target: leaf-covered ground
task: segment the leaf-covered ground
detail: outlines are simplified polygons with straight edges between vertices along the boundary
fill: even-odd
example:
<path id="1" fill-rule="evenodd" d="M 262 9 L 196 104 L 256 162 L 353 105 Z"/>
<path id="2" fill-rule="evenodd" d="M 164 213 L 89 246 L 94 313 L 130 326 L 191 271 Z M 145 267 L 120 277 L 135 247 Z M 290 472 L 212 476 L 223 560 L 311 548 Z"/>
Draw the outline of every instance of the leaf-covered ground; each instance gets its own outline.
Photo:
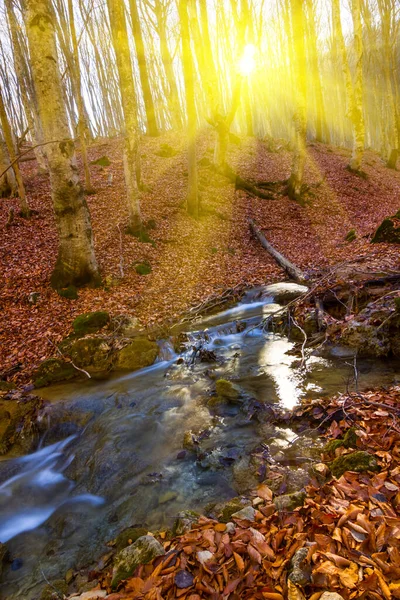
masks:
<path id="1" fill-rule="evenodd" d="M 123 233 L 127 217 L 120 139 L 94 144 L 88 152 L 92 161 L 106 155 L 112 163 L 107 168 L 92 164 L 91 171 L 97 193 L 87 199 L 92 215 L 96 252 L 104 280 L 104 288 L 80 290 L 78 300 L 72 301 L 60 297 L 49 287 L 49 277 L 56 258 L 57 240 L 51 202 L 48 175 L 37 175 L 34 160 L 22 164 L 30 204 L 39 214 L 28 221 L 18 218 L 10 228 L 5 229 L 9 208 L 18 206 L 17 200 L 0 199 L 0 286 L 0 372 L 4 378 L 9 369 L 19 364 L 19 369 L 12 377 L 18 380 L 26 380 L 32 367 L 54 353 L 54 345 L 68 333 L 74 316 L 86 312 L 104 308 L 114 314 L 136 315 L 145 326 L 175 318 L 210 295 L 241 283 L 252 285 L 283 279 L 284 274 L 250 234 L 247 219 L 252 216 L 278 250 L 304 269 L 319 271 L 339 261 L 364 255 L 366 264 L 382 269 L 399 265 L 398 248 L 385 245 L 372 246 L 364 236 L 371 234 L 384 217 L 398 211 L 400 204 L 400 173 L 386 169 L 381 159 L 375 154 L 366 152 L 364 168 L 369 178 L 365 180 L 346 171 L 348 151 L 315 144 L 309 146 L 305 180 L 311 184 L 323 181 L 313 192 L 309 205 L 302 207 L 285 197 L 265 201 L 237 190 L 225 178 L 215 175 L 207 164 L 200 165 L 200 180 L 203 214 L 197 221 L 187 216 L 183 206 L 187 181 L 185 146 L 182 136 L 170 133 L 156 139 L 144 139 L 142 145 L 143 180 L 149 190 L 141 194 L 144 221 L 153 220 L 155 225 L 149 232 L 153 243 L 143 243 Z M 279 181 L 287 178 L 290 172 L 291 155 L 288 151 L 268 152 L 263 142 L 244 137 L 239 144 L 231 144 L 229 160 L 240 175 L 257 180 Z M 213 138 L 205 132 L 198 142 L 198 159 L 212 159 Z M 147 276 L 136 274 L 135 263 L 150 262 L 153 271 Z M 177 153 L 171 157 L 157 156 L 162 144 L 169 144 Z M 352 227 L 357 231 L 357 239 L 351 244 L 343 240 Z M 40 294 L 37 304 L 29 304 L 28 297 L 32 291 Z"/>
<path id="2" fill-rule="evenodd" d="M 92 591 L 80 596 L 81 600 L 90 598 L 160 600 L 180 599 L 185 600 L 263 600 L 320 600 L 383 599 L 400 598 L 400 387 L 395 387 L 389 390 L 338 396 L 333 399 L 314 400 L 299 407 L 295 416 L 308 419 L 316 428 L 330 426 L 325 433 L 328 440 L 342 440 L 347 431 L 349 443 L 323 451 L 320 463 L 315 466 L 315 477 L 307 488 L 305 500 L 298 508 L 277 510 L 271 490 L 263 483 L 252 493 L 253 517 L 248 519 L 233 518 L 230 525 L 202 517 L 184 534 L 167 541 L 165 535 L 158 536 L 167 554 L 137 568 L 130 579 L 121 583 L 116 593 L 110 591 L 111 569 L 91 574 L 101 582 Z M 342 476 L 332 477 L 329 472 L 338 457 L 351 456 L 358 452 L 369 452 L 377 469 L 362 472 L 346 471 Z M 292 569 L 291 559 L 304 548 L 296 573 Z"/>

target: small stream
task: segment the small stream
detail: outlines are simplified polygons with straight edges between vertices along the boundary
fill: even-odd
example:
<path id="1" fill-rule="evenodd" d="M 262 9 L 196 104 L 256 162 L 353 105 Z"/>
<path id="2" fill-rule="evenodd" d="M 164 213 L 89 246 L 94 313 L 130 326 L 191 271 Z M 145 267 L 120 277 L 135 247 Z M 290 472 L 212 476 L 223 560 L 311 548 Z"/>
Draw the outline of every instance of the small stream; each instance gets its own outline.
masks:
<path id="1" fill-rule="evenodd" d="M 306 371 L 299 368 L 299 357 L 288 353 L 294 345 L 286 338 L 257 328 L 261 318 L 280 308 L 268 290 L 250 290 L 237 306 L 200 320 L 186 330 L 188 337 L 187 350 L 180 355 L 176 355 L 169 340 L 161 344 L 160 359 L 151 367 L 133 373 L 115 374 L 107 380 L 70 383 L 41 390 L 41 394 L 48 402 L 43 418 L 44 434 L 35 453 L 0 462 L 0 541 L 6 543 L 14 562 L 6 566 L 0 591 L 1 598 L 23 598 L 27 600 L 38 597 L 46 578 L 50 581 L 64 577 L 67 570 L 91 565 L 109 550 L 105 543 L 126 527 L 141 524 L 150 529 L 171 525 L 179 511 L 185 509 L 200 510 L 209 503 L 221 502 L 246 491 L 249 485 L 256 485 L 259 475 L 251 467 L 251 457 L 261 446 L 268 455 L 267 465 L 280 465 L 285 470 L 285 489 L 301 488 L 307 480 L 307 468 L 318 450 L 319 441 L 305 435 L 298 440 L 294 430 L 272 426 L 268 418 L 268 406 L 278 403 L 290 410 L 306 395 L 319 396 L 345 391 L 353 373 L 353 363 L 347 359 L 329 360 L 313 356 L 308 359 Z M 399 364 L 391 361 L 359 360 L 359 389 L 392 383 L 399 378 Z M 209 402 L 218 378 L 231 379 L 243 389 L 243 403 L 209 406 Z M 216 362 L 192 361 L 192 347 L 201 342 L 203 348 L 215 354 Z M 191 438 L 191 431 L 196 441 L 193 450 L 184 448 L 184 439 Z"/>

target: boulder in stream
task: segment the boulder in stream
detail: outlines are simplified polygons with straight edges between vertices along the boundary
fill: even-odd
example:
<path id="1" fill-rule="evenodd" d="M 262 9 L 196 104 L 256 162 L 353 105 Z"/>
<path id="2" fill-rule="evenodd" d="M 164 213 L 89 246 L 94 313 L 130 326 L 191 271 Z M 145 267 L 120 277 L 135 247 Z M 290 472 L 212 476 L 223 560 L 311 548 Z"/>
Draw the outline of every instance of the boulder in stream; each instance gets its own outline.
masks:
<path id="1" fill-rule="evenodd" d="M 112 586 L 114 590 L 120 581 L 131 576 L 137 567 L 142 564 L 147 564 L 157 557 L 166 554 L 163 547 L 152 535 L 146 535 L 139 538 L 132 544 L 117 554 L 115 558 L 113 571 Z"/>
<path id="2" fill-rule="evenodd" d="M 275 302 L 279 304 L 284 304 L 293 300 L 306 293 L 307 293 L 308 289 L 307 287 L 296 283 L 290 282 L 282 282 L 278 283 L 272 284 L 263 287 L 262 292 L 263 296 L 272 296 Z"/>
<path id="3" fill-rule="evenodd" d="M 54 358 L 45 359 L 33 373 L 33 380 L 35 388 L 40 388 L 57 382 L 70 380 L 78 376 L 79 372 L 75 369 L 71 363 L 61 358 Z"/>
<path id="4" fill-rule="evenodd" d="M 230 381 L 224 379 L 220 379 L 216 381 L 216 393 L 218 398 L 223 401 L 227 401 L 229 403 L 241 403 L 242 392 L 240 387 Z"/>
<path id="5" fill-rule="evenodd" d="M 117 369 L 127 369 L 132 371 L 152 365 L 158 356 L 159 348 L 156 342 L 151 341 L 146 338 L 141 337 L 135 339 L 121 350 L 118 353 L 115 365 Z"/>
<path id="6" fill-rule="evenodd" d="M 100 336 L 91 335 L 72 341 L 68 346 L 64 348 L 64 353 L 69 356 L 77 367 L 87 370 L 90 374 L 101 373 L 110 370 L 112 363 L 112 349 L 108 342 L 104 337 Z"/>

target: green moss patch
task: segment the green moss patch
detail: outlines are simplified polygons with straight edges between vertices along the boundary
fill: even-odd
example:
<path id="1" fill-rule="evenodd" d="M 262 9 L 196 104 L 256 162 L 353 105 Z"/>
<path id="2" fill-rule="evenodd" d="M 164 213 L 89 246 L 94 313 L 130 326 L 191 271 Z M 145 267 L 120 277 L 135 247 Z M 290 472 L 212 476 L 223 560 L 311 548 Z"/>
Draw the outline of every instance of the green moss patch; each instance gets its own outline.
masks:
<path id="1" fill-rule="evenodd" d="M 334 453 L 336 449 L 340 447 L 349 448 L 357 448 L 357 436 L 355 432 L 355 427 L 351 427 L 346 433 L 343 439 L 338 439 L 332 440 L 326 444 L 325 449 L 324 447 L 324 452 L 329 453 Z"/>
<path id="2" fill-rule="evenodd" d="M 136 272 L 140 275 L 147 275 L 151 273 L 152 269 L 150 264 L 146 261 L 145 262 L 139 263 L 134 266 Z"/>
<path id="3" fill-rule="evenodd" d="M 97 332 L 103 327 L 109 323 L 110 317 L 108 312 L 104 311 L 97 311 L 89 313 L 83 314 L 77 317 L 73 322 L 72 326 L 75 333 L 79 335 L 84 335 Z"/>
<path id="4" fill-rule="evenodd" d="M 91 162 L 91 164 L 100 166 L 105 167 L 109 166 L 111 163 L 110 159 L 105 155 L 103 155 L 103 156 Z"/>
<path id="5" fill-rule="evenodd" d="M 66 288 L 65 288 L 58 290 L 58 294 L 62 297 L 72 300 L 78 299 L 78 292 L 77 288 L 73 285 L 71 285 Z"/>
<path id="6" fill-rule="evenodd" d="M 346 471 L 362 472 L 369 471 L 380 471 L 375 457 L 367 452 L 363 451 L 358 451 L 350 454 L 343 455 L 335 459 L 330 466 L 330 469 L 333 475 L 337 478 L 341 477 Z"/>
<path id="7" fill-rule="evenodd" d="M 135 370 L 152 365 L 157 357 L 159 350 L 159 348 L 157 344 L 145 338 L 137 338 L 118 353 L 116 364 L 116 368 L 123 369 Z"/>
<path id="8" fill-rule="evenodd" d="M 38 388 L 44 387 L 54 383 L 71 380 L 79 374 L 72 364 L 60 358 L 49 358 L 42 363 L 33 373 L 33 382 L 35 387 Z"/>

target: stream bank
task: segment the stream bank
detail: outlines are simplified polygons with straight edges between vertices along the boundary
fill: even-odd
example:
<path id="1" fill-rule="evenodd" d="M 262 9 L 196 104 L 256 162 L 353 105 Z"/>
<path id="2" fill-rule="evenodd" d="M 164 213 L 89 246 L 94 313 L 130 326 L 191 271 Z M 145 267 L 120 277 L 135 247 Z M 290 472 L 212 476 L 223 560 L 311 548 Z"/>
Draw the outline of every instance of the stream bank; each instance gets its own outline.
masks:
<path id="1" fill-rule="evenodd" d="M 25 598 L 40 597 L 44 577 L 55 582 L 72 569 L 71 587 L 79 590 L 85 585 L 78 567 L 92 564 L 96 558 L 110 551 L 105 544 L 123 528 L 139 525 L 141 529 L 170 528 L 178 513 L 189 508 L 215 516 L 216 504 L 241 494 L 248 495 L 262 480 L 277 495 L 301 491 L 310 480 L 310 468 L 320 457 L 319 431 L 300 433 L 307 428 L 305 418 L 291 422 L 288 418 L 302 398 L 328 396 L 352 386 L 353 366 L 350 361 L 311 356 L 305 370 L 292 343 L 283 335 L 265 331 L 259 322 L 278 311 L 294 297 L 278 295 L 278 290 L 259 288 L 248 291 L 237 305 L 186 324 L 178 355 L 169 340 L 161 344 L 159 359 L 153 365 L 135 372 L 115 373 L 105 380 L 78 381 L 43 389 L 44 406 L 37 421 L 36 452 L 20 459 L 4 460 L 0 465 L 5 518 L 1 530 L 13 562 L 5 562 L 2 587 L 8 599 L 22 592 Z M 359 360 L 360 388 L 392 383 L 398 375 L 398 362 L 367 358 Z"/>

